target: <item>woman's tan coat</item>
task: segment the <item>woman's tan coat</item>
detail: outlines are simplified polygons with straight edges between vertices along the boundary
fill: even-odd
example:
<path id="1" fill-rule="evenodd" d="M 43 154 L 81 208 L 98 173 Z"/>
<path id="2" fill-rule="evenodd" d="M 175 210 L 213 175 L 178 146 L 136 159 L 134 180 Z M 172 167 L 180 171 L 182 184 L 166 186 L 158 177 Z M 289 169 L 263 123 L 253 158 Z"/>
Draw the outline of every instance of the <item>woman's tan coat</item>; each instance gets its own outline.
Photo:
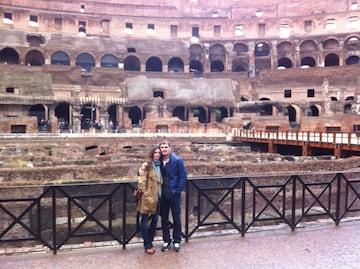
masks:
<path id="1" fill-rule="evenodd" d="M 161 179 L 158 178 L 155 170 L 152 168 L 149 172 L 140 177 L 138 184 L 138 189 L 141 189 L 143 193 L 137 204 L 137 211 L 142 214 L 154 214 L 156 211 L 158 203 L 159 191 L 159 187 L 161 187 Z M 144 171 L 146 171 L 146 166 L 148 165 L 145 161 L 141 168 Z"/>

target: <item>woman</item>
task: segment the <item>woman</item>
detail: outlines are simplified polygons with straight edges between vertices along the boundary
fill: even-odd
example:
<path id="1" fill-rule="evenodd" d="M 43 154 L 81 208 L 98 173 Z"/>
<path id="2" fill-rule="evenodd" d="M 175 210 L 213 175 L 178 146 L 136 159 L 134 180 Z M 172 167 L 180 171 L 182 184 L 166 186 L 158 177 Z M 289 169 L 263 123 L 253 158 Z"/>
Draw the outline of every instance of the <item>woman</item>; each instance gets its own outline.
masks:
<path id="1" fill-rule="evenodd" d="M 158 146 L 152 149 L 147 157 L 147 161 L 143 163 L 142 167 L 140 168 L 139 175 L 141 176 L 138 183 L 138 189 L 142 191 L 142 195 L 138 202 L 137 207 L 138 212 L 141 214 L 141 233 L 144 243 L 145 252 L 148 254 L 154 254 L 155 250 L 152 243 L 156 229 L 157 224 L 159 207 L 158 204 L 161 193 L 162 175 L 161 177 L 160 162 L 161 152 Z M 148 225 L 149 219 L 150 221 L 150 225 Z"/>

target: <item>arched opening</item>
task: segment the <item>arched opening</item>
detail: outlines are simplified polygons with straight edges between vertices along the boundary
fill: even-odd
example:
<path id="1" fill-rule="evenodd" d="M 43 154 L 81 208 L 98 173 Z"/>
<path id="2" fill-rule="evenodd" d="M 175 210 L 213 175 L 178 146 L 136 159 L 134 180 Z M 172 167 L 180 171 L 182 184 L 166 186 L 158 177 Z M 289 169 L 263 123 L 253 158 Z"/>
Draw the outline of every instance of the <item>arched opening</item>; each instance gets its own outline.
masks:
<path id="1" fill-rule="evenodd" d="M 109 106 L 107 112 L 109 116 L 108 117 L 108 125 L 110 129 L 114 132 L 119 132 L 120 130 L 120 123 L 117 116 L 117 105 L 115 104 L 113 104 Z"/>
<path id="2" fill-rule="evenodd" d="M 344 113 L 351 113 L 351 110 L 352 104 L 345 104 L 344 107 Z"/>
<path id="3" fill-rule="evenodd" d="M 195 44 L 191 45 L 189 49 L 189 53 L 190 57 L 189 58 L 190 62 L 195 60 L 200 61 L 202 58 L 202 47 L 198 44 Z"/>
<path id="4" fill-rule="evenodd" d="M 266 98 L 262 98 L 259 100 L 263 102 L 263 104 L 261 106 L 260 111 L 260 115 L 262 116 L 266 116 L 273 115 L 273 105 L 269 104 L 266 104 L 267 101 L 270 101 L 270 99 Z"/>
<path id="5" fill-rule="evenodd" d="M 292 68 L 293 65 L 290 59 L 288 58 L 282 58 L 278 60 L 278 67 L 291 68 Z"/>
<path id="6" fill-rule="evenodd" d="M 329 54 L 325 57 L 325 66 L 339 66 L 339 56 L 333 53 Z"/>
<path id="7" fill-rule="evenodd" d="M 347 58 L 345 63 L 347 64 L 345 65 L 352 65 L 360 63 L 359 62 L 359 58 L 360 60 L 359 56 L 351 56 Z"/>
<path id="8" fill-rule="evenodd" d="M 303 42 L 302 42 L 300 46 L 300 50 L 301 64 L 302 67 L 306 66 L 309 67 L 314 67 L 316 66 L 316 62 L 315 58 L 317 55 L 318 51 L 318 47 L 316 43 L 312 40 L 307 40 Z"/>
<path id="9" fill-rule="evenodd" d="M 284 41 L 277 45 L 277 52 L 279 59 L 284 58 L 291 58 L 293 54 L 293 48 L 291 43 L 287 41 Z"/>
<path id="10" fill-rule="evenodd" d="M 91 103 L 87 103 L 82 107 L 81 112 L 82 116 L 81 121 L 81 129 L 82 129 L 86 130 L 94 127 L 95 128 L 98 122 L 97 121 L 97 116 L 96 118 L 97 113 L 97 109 L 95 104 Z"/>
<path id="11" fill-rule="evenodd" d="M 0 63 L 5 64 L 19 64 L 19 56 L 17 52 L 14 49 L 10 48 L 5 48 L 0 51 Z"/>
<path id="12" fill-rule="evenodd" d="M 142 121 L 142 114 L 140 108 L 136 106 L 130 108 L 128 116 L 131 120 L 131 123 L 132 127 L 141 127 Z"/>
<path id="13" fill-rule="evenodd" d="M 288 106 L 287 109 L 288 118 L 290 123 L 295 122 L 296 122 L 296 112 L 295 108 L 291 107 L 293 106 Z"/>
<path id="14" fill-rule="evenodd" d="M 302 57 L 301 63 L 301 67 L 307 66 L 308 67 L 315 67 L 316 63 L 315 59 L 311 57 L 304 57 L 303 59 Z"/>
<path id="15" fill-rule="evenodd" d="M 233 60 L 232 65 L 232 72 L 248 72 L 249 70 L 249 68 L 248 59 L 242 58 L 237 58 Z"/>
<path id="16" fill-rule="evenodd" d="M 38 128 L 39 131 L 50 131 L 51 127 L 48 121 L 48 116 L 46 112 L 45 108 L 42 104 L 38 104 L 30 107 L 29 112 L 29 116 L 34 116 L 37 118 Z"/>
<path id="17" fill-rule="evenodd" d="M 76 58 L 76 66 L 80 67 L 80 68 L 88 71 L 92 68 L 90 67 L 95 67 L 95 60 L 93 56 L 88 53 L 80 53 Z"/>
<path id="18" fill-rule="evenodd" d="M 205 109 L 202 107 L 197 107 L 194 111 L 194 112 L 193 116 L 198 118 L 198 121 L 201 123 L 206 123 L 208 122 L 207 118 L 207 114 Z"/>
<path id="19" fill-rule="evenodd" d="M 270 52 L 270 48 L 268 44 L 264 42 L 260 42 L 256 44 L 254 52 L 254 56 L 257 57 L 269 56 Z"/>
<path id="20" fill-rule="evenodd" d="M 131 56 L 126 57 L 124 61 L 124 70 L 129 71 L 139 71 L 141 70 L 141 66 L 140 61 L 136 56 L 131 55 Z"/>
<path id="21" fill-rule="evenodd" d="M 328 39 L 323 42 L 323 48 L 326 50 L 335 50 L 339 48 L 339 44 L 338 40 L 331 38 L 332 39 Z"/>
<path id="22" fill-rule="evenodd" d="M 107 54 L 103 56 L 101 60 L 101 67 L 109 67 L 118 68 L 118 58 L 111 54 Z"/>
<path id="23" fill-rule="evenodd" d="M 314 105 L 310 105 L 312 106 L 308 107 L 307 112 L 307 116 L 312 117 L 318 117 L 319 115 L 319 110 L 317 106 Z"/>
<path id="24" fill-rule="evenodd" d="M 51 57 L 51 64 L 54 65 L 70 65 L 70 58 L 68 54 L 62 51 L 58 51 L 54 53 L 53 53 Z"/>
<path id="25" fill-rule="evenodd" d="M 220 61 L 220 60 L 216 60 L 212 62 L 211 63 L 211 72 L 224 72 L 224 66 L 223 62 Z"/>
<path id="26" fill-rule="evenodd" d="M 71 121 L 70 114 L 70 104 L 65 102 L 61 102 L 63 103 L 59 103 L 55 108 L 55 117 L 57 118 L 58 122 L 58 127 L 61 132 L 68 131 L 70 130 Z"/>
<path id="27" fill-rule="evenodd" d="M 197 60 L 193 60 L 192 62 L 191 60 L 189 67 L 189 71 L 194 74 L 195 78 L 197 76 L 202 76 L 203 71 L 203 67 L 201 62 Z"/>
<path id="28" fill-rule="evenodd" d="M 33 47 L 37 46 L 35 47 L 40 47 L 40 45 L 45 44 L 45 37 L 41 35 L 35 34 L 27 34 L 26 38 L 28 43 L 29 43 L 29 45 Z"/>
<path id="29" fill-rule="evenodd" d="M 179 58 L 178 57 L 174 57 L 170 59 L 168 63 L 168 72 L 184 72 L 184 65 L 183 61 Z"/>
<path id="30" fill-rule="evenodd" d="M 238 43 L 234 45 L 233 50 L 234 51 L 235 51 L 237 56 L 244 56 L 248 51 L 248 46 L 246 44 L 240 43 Z"/>
<path id="31" fill-rule="evenodd" d="M 219 107 L 221 108 L 217 108 L 215 114 L 216 112 L 216 122 L 221 122 L 224 118 L 228 117 L 228 110 L 224 107 Z"/>
<path id="32" fill-rule="evenodd" d="M 173 109 L 172 115 L 173 117 L 177 117 L 183 121 L 187 120 L 186 119 L 185 107 L 183 106 L 177 106 L 179 107 L 175 107 L 174 111 Z"/>
<path id="33" fill-rule="evenodd" d="M 157 57 L 150 57 L 146 62 L 146 72 L 162 72 L 162 61 Z"/>
<path id="34" fill-rule="evenodd" d="M 224 62 L 226 62 L 226 50 L 223 45 L 217 44 L 212 46 L 211 46 L 209 50 L 209 60 L 211 64 L 211 72 L 221 72 L 225 71 L 224 68 Z"/>
<path id="35" fill-rule="evenodd" d="M 40 51 L 36 50 L 33 50 L 28 52 L 25 58 L 25 64 L 31 66 L 43 66 L 45 62 L 45 60 L 44 56 Z"/>
<path id="36" fill-rule="evenodd" d="M 254 55 L 255 57 L 255 75 L 257 75 L 259 71 L 269 69 L 272 67 L 270 53 L 270 48 L 268 44 L 264 42 L 260 42 L 255 45 Z"/>

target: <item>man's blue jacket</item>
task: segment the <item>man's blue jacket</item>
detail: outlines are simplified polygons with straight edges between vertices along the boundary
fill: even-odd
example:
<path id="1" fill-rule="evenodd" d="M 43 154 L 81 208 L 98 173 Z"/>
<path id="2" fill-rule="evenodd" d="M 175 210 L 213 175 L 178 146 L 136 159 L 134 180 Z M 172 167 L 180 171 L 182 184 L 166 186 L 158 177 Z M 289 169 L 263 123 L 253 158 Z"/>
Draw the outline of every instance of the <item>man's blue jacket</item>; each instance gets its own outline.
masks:
<path id="1" fill-rule="evenodd" d="M 165 168 L 166 173 L 166 177 L 169 187 L 171 193 L 176 194 L 180 194 L 185 189 L 187 178 L 187 173 L 183 160 L 179 157 L 173 154 L 170 154 L 168 163 L 167 164 Z"/>

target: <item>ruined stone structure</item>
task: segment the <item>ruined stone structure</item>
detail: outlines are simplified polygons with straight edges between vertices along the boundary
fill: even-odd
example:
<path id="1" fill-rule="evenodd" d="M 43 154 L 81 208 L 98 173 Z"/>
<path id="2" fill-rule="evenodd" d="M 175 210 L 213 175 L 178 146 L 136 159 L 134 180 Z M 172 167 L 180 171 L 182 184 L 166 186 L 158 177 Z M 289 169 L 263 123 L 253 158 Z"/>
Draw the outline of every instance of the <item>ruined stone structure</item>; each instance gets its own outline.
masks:
<path id="1" fill-rule="evenodd" d="M 1 0 L 0 7 L 2 18 L 0 25 L 0 127 L 2 133 L 60 132 L 155 132 L 176 133 L 217 132 L 228 133 L 233 128 L 254 128 L 258 130 L 287 131 L 355 132 L 360 130 L 358 95 L 359 87 L 360 34 L 359 29 L 360 10 L 356 0 L 329 0 L 325 1 L 285 0 L 187 0 L 79 1 L 19 1 Z"/>

